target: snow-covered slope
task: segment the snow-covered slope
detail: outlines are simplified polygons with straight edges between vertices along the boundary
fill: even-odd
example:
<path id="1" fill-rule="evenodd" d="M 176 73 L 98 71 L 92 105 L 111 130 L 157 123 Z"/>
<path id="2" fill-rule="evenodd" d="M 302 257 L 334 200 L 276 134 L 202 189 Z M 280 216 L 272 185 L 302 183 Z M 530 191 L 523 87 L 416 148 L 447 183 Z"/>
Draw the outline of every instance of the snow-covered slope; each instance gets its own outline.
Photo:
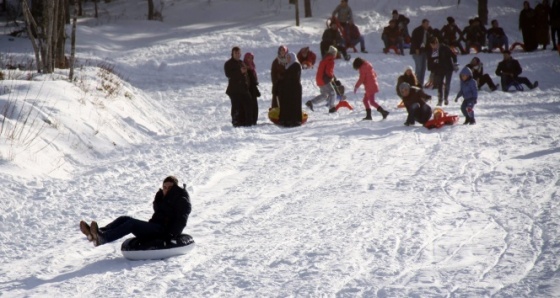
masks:
<path id="1" fill-rule="evenodd" d="M 394 8 L 410 16 L 412 29 L 425 17 L 437 28 L 452 14 L 461 28 L 476 12 L 476 0 L 451 1 L 419 0 L 376 1 L 350 0 L 370 54 L 351 54 L 371 61 L 380 79 L 378 102 L 392 113 L 383 122 L 378 114 L 372 122 L 363 122 L 362 93 L 348 95 L 355 109 L 330 116 L 322 106 L 310 113 L 309 123 L 301 127 L 286 129 L 271 124 L 266 117 L 270 101 L 270 65 L 280 44 L 294 51 L 308 44 L 316 53 L 326 18 L 339 1 L 313 1 L 313 18 L 302 19 L 301 27 L 294 27 L 294 8 L 285 1 L 263 0 L 164 1 L 163 22 L 145 22 L 146 2 L 115 0 L 107 4 L 101 1 L 100 19 L 82 18 L 78 28 L 78 82 L 68 83 L 63 69 L 52 76 L 34 75 L 30 81 L 26 72 L 10 71 L 18 80 L 0 81 L 0 106 L 10 102 L 30 110 L 36 124 L 25 124 L 32 138 L 0 136 L 0 292 L 2 297 L 124 297 L 268 297 L 273 296 L 402 297 L 560 297 L 559 187 L 560 61 L 558 54 L 547 50 L 530 53 L 514 52 L 528 78 L 540 81 L 539 89 L 512 93 L 481 91 L 476 109 L 477 126 L 458 125 L 437 130 L 403 126 L 405 111 L 396 108 L 395 81 L 408 65 L 414 65 L 410 56 L 383 55 L 380 34 Z M 79 220 L 98 220 L 102 225 L 121 215 L 149 219 L 153 196 L 166 175 L 177 175 L 190 191 L 194 208 L 185 231 L 193 236 L 198 246 L 187 255 L 158 261 L 127 261 L 120 253 L 120 241 L 94 248 L 77 229 Z M 261 89 L 259 125 L 248 128 L 231 128 L 223 65 L 235 45 L 254 53 Z M 490 19 L 498 18 L 512 42 L 520 39 L 517 22 L 520 5 L 503 0 L 490 1 Z M 18 61 L 32 54 L 28 40 L 0 35 L 0 54 Z M 335 71 L 345 86 L 353 87 L 358 75 L 349 62 L 337 61 Z M 304 102 L 318 94 L 312 69 L 302 74 Z M 492 76 L 501 54 L 478 54 Z M 452 114 L 460 114 L 458 102 L 445 107 Z M 451 97 L 458 91 L 458 77 L 453 77 Z M 458 57 L 461 65 L 468 63 L 474 54 Z M 119 84 L 118 92 L 111 93 L 108 82 Z M 86 2 L 86 12 L 91 15 L 91 2 Z M 11 128 L 24 120 L 13 119 Z"/>

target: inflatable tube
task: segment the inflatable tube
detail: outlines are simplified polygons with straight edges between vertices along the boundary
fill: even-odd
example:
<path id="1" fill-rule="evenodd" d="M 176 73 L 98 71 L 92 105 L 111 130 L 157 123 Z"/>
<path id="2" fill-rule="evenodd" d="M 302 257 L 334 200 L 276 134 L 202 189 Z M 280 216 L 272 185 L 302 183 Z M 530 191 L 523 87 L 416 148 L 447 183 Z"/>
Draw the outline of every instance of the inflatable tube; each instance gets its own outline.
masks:
<path id="1" fill-rule="evenodd" d="M 121 247 L 121 252 L 126 259 L 133 260 L 141 260 L 162 259 L 185 254 L 193 248 L 194 248 L 194 240 L 189 234 L 183 234 L 176 239 L 168 240 L 159 239 L 147 240 L 142 240 L 135 238 L 130 238 L 124 241 Z"/>
<path id="2" fill-rule="evenodd" d="M 279 122 L 280 108 L 274 107 L 276 108 L 270 108 L 269 111 L 268 116 L 270 121 L 277 125 L 279 125 Z M 302 120 L 301 124 L 305 124 L 307 122 L 308 118 L 308 114 L 304 111 L 302 111 Z"/>

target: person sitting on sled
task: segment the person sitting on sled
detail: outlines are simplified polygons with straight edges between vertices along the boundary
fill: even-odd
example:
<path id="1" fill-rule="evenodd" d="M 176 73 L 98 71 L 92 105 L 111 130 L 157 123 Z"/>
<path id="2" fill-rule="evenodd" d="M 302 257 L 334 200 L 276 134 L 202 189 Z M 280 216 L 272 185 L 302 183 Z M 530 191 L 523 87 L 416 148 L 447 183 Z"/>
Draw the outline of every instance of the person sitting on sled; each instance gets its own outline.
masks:
<path id="1" fill-rule="evenodd" d="M 426 94 L 425 94 L 423 90 L 419 88 L 410 86 L 410 84 L 404 82 L 399 85 L 399 89 L 403 99 L 403 102 L 407 110 L 408 114 L 406 122 L 403 124 L 406 126 L 414 125 L 415 122 L 420 122 L 418 123 L 424 124 L 430 119 L 432 115 L 432 111 L 431 107 L 424 101 L 432 97 Z"/>
<path id="2" fill-rule="evenodd" d="M 363 99 L 363 103 L 366 109 L 366 117 L 362 120 L 372 120 L 371 109 L 372 106 L 381 114 L 384 120 L 388 116 L 389 112 L 383 109 L 380 105 L 376 103 L 375 98 L 375 93 L 379 92 L 378 82 L 377 79 L 377 75 L 371 63 L 359 57 L 354 60 L 353 64 L 353 68 L 359 71 L 359 76 L 358 80 L 355 85 L 354 89 L 354 93 L 357 92 L 361 85 L 364 85 L 365 93 Z"/>
<path id="3" fill-rule="evenodd" d="M 297 58 L 300 63 L 301 64 L 303 69 L 306 69 L 313 68 L 315 64 L 316 60 L 316 54 L 307 47 L 304 47 L 300 49 L 300 50 L 297 54 Z"/>
<path id="4" fill-rule="evenodd" d="M 99 228 L 96 221 L 92 221 L 90 226 L 85 221 L 81 221 L 79 225 L 82 232 L 96 246 L 112 242 L 125 236 L 131 233 L 138 238 L 156 238 L 171 239 L 180 236 L 187 223 L 188 217 L 191 211 L 191 205 L 189 195 L 184 188 L 179 187 L 177 178 L 173 176 L 168 176 L 163 181 L 162 187 L 156 194 L 153 203 L 154 212 L 151 218 L 148 222 L 140 220 L 127 216 L 123 216 L 119 217 L 104 227 Z"/>
<path id="5" fill-rule="evenodd" d="M 461 110 L 466 119 L 465 120 L 464 124 L 469 124 L 471 125 L 476 123 L 474 115 L 474 107 L 477 103 L 478 91 L 477 84 L 469 67 L 464 66 L 460 73 L 460 90 L 455 99 L 456 103 L 460 97 L 464 97 L 464 99 L 461 106 Z"/>
<path id="6" fill-rule="evenodd" d="M 337 55 L 337 50 L 334 46 L 330 46 L 328 51 L 324 58 L 321 61 L 318 67 L 316 77 L 316 81 L 317 85 L 320 89 L 320 94 L 311 100 L 307 101 L 305 105 L 314 112 L 314 105 L 323 101 L 327 101 L 329 109 L 329 113 L 335 113 L 337 110 L 335 106 L 335 101 L 336 95 L 335 90 L 333 84 L 335 76 L 334 75 L 335 58 Z"/>
<path id="7" fill-rule="evenodd" d="M 529 89 L 533 89 L 538 87 L 538 81 L 531 83 L 527 77 L 518 76 L 522 73 L 522 69 L 519 63 L 516 59 L 512 58 L 510 50 L 503 51 L 503 60 L 499 63 L 495 72 L 497 76 L 501 77 L 502 91 L 507 91 L 512 85 L 519 91 L 523 91 L 523 88 L 521 84 L 525 84 Z"/>

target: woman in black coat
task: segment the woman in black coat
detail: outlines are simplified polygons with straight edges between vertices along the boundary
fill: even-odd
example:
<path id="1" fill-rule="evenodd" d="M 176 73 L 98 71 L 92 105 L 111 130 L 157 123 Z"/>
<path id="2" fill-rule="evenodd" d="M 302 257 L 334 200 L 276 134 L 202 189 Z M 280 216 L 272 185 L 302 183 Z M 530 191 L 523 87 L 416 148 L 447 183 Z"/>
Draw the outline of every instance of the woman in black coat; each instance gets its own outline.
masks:
<path id="1" fill-rule="evenodd" d="M 524 46 L 524 50 L 528 52 L 536 50 L 538 46 L 537 42 L 536 33 L 536 15 L 534 9 L 531 8 L 528 1 L 524 1 L 524 7 L 520 14 L 519 19 L 519 28 L 522 32 Z"/>
<path id="2" fill-rule="evenodd" d="M 290 52 L 287 54 L 288 60 L 284 77 L 279 83 L 278 89 L 280 105 L 279 124 L 280 125 L 288 127 L 300 126 L 302 122 L 302 96 L 301 73 L 302 68 L 296 57 L 295 53 Z"/>

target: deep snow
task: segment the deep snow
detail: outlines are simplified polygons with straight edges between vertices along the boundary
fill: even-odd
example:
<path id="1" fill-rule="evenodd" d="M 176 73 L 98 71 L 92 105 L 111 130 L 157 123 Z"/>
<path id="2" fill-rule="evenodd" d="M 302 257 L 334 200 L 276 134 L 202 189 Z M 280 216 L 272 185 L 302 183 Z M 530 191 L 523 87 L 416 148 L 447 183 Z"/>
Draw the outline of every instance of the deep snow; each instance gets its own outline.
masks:
<path id="1" fill-rule="evenodd" d="M 320 106 L 302 127 L 286 129 L 271 124 L 266 115 L 270 101 L 270 66 L 279 45 L 286 44 L 292 52 L 307 44 L 317 53 L 326 18 L 339 1 L 313 1 L 314 18 L 302 19 L 301 27 L 294 27 L 294 10 L 286 1 L 260 0 L 165 1 L 163 22 L 145 22 L 145 2 L 115 0 L 106 5 L 102 0 L 100 19 L 84 18 L 79 22 L 77 82 L 69 83 L 64 69 L 51 76 L 4 69 L 10 80 L 0 81 L 0 107 L 9 103 L 36 121 L 26 123 L 14 116 L 4 122 L 4 131 L 0 136 L 0 297 L 120 297 L 124 296 L 255 297 L 300 296 L 379 297 L 560 297 L 559 157 L 560 69 L 558 53 L 547 50 L 530 53 L 514 52 L 530 80 L 539 80 L 541 86 L 533 91 L 505 93 L 482 88 L 476 108 L 477 125 L 445 127 L 437 130 L 404 126 L 405 111 L 396 108 L 398 101 L 393 89 L 397 78 L 413 58 L 381 53 L 380 32 L 395 7 L 411 18 L 410 31 L 426 17 L 439 29 L 452 14 L 461 28 L 476 14 L 476 0 L 450 1 L 409 0 L 383 1 L 351 0 L 357 22 L 365 37 L 369 54 L 351 54 L 371 61 L 380 78 L 378 102 L 392 113 L 383 122 L 377 113 L 373 122 L 363 122 L 362 92 L 348 95 L 355 111 L 344 110 L 333 116 Z M 197 246 L 187 255 L 154 261 L 127 261 L 120 253 L 121 240 L 95 249 L 78 230 L 79 220 L 98 220 L 102 225 L 123 214 L 147 220 L 151 214 L 151 202 L 164 177 L 173 174 L 188 185 L 194 208 L 185 231 L 193 236 Z M 254 53 L 261 89 L 259 125 L 248 128 L 231 128 L 223 67 L 233 45 Z M 504 0 L 490 1 L 490 19 L 498 18 L 512 43 L 522 38 L 517 28 L 518 5 Z M 29 40 L 1 35 L 0 46 L 3 68 L 7 61 L 21 62 L 32 56 Z M 335 72 L 350 91 L 358 76 L 349 62 L 337 61 Z M 312 69 L 303 72 L 304 102 L 318 94 Z M 478 54 L 496 83 L 494 72 L 502 54 Z M 458 102 L 444 108 L 452 114 L 460 114 Z M 458 91 L 458 77 L 453 77 L 451 97 Z M 458 57 L 463 67 L 475 54 Z M 111 95 L 106 84 L 120 84 Z M 86 3 L 87 14 L 92 15 L 91 2 Z M 115 70 L 106 73 L 99 66 Z"/>

